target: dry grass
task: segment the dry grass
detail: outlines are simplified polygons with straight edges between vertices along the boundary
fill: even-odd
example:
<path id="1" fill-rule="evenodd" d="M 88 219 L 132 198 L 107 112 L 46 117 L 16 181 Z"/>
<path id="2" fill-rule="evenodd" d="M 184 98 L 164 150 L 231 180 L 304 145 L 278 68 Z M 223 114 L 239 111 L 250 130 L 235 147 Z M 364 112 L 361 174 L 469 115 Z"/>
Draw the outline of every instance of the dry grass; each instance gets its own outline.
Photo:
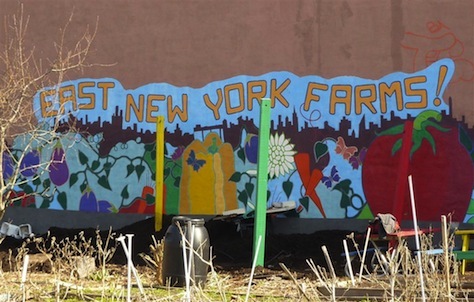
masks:
<path id="1" fill-rule="evenodd" d="M 260 269 L 255 270 L 255 275 L 226 272 L 216 272 L 211 262 L 208 276 L 204 289 L 193 285 L 189 289 L 164 286 L 161 277 L 160 267 L 163 260 L 163 246 L 161 241 L 154 240 L 148 255 L 141 255 L 149 265 L 137 268 L 138 276 L 144 290 L 139 290 L 136 280 L 132 279 L 133 286 L 130 297 L 134 301 L 347 301 L 421 301 L 419 270 L 417 259 L 404 243 L 393 253 L 381 253 L 377 256 L 382 264 L 371 273 L 367 273 L 360 277 L 356 275 L 354 285 L 351 279 L 345 276 L 334 276 L 329 254 L 325 266 L 317 265 L 308 258 L 308 271 L 313 274 L 296 274 L 281 264 L 282 271 L 264 272 Z M 24 284 L 22 282 L 23 261 L 29 251 L 24 247 L 10 254 L 10 260 L 2 264 L 3 269 L 0 273 L 0 301 L 127 301 L 127 266 L 108 264 L 116 248 L 115 234 L 109 231 L 109 236 L 104 240 L 99 236 L 94 240 L 84 238 L 83 234 L 57 242 L 52 237 L 49 241 L 36 239 L 38 250 L 42 252 L 36 257 L 30 255 L 31 259 Z M 426 301 L 469 301 L 470 290 L 466 281 L 474 278 L 474 274 L 470 273 L 464 276 L 459 275 L 459 264 L 451 254 L 448 268 L 444 263 L 443 255 L 422 255 L 422 266 Z M 95 267 L 80 274 L 78 258 L 83 259 L 90 257 L 95 260 Z M 422 239 L 423 251 L 433 247 L 433 237 L 425 234 Z M 450 288 L 446 283 L 446 270 L 450 271 Z M 384 275 L 376 273 L 383 265 Z M 450 237 L 450 245 L 454 244 Z"/>

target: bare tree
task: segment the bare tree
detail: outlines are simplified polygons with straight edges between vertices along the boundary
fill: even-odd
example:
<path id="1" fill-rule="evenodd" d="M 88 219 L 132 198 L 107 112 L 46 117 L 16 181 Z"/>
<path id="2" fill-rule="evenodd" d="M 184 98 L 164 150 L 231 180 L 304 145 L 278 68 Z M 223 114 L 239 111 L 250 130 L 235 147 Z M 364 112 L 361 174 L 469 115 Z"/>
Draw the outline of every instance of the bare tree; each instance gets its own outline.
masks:
<path id="1" fill-rule="evenodd" d="M 39 179 L 39 175 L 53 168 L 56 162 L 64 159 L 64 153 L 53 156 L 49 161 L 42 160 L 36 152 L 43 146 L 54 144 L 58 139 L 60 122 L 66 113 L 64 109 L 57 110 L 47 121 L 38 122 L 35 116 L 32 100 L 37 91 L 44 87 L 58 87 L 65 78 L 67 72 L 73 70 L 81 70 L 88 66 L 85 61 L 88 55 L 97 30 L 97 23 L 93 30 L 87 28 L 74 45 L 66 45 L 65 40 L 68 26 L 72 18 L 72 14 L 64 28 L 60 30 L 59 42 L 54 44 L 56 52 L 55 59 L 46 62 L 35 59 L 34 46 L 28 48 L 25 39 L 30 19 L 25 16 L 21 5 L 18 14 L 5 17 L 4 28 L 4 47 L 0 54 L 0 199 L 0 219 L 3 217 L 7 206 L 19 199 L 25 198 L 25 194 L 19 196 L 14 190 L 26 182 L 33 182 Z M 23 150 L 13 150 L 11 146 L 13 139 L 23 139 Z M 52 103 L 63 109 L 64 104 L 59 106 L 57 94 L 49 97 Z M 30 191 L 26 194 L 39 194 L 43 193 Z"/>

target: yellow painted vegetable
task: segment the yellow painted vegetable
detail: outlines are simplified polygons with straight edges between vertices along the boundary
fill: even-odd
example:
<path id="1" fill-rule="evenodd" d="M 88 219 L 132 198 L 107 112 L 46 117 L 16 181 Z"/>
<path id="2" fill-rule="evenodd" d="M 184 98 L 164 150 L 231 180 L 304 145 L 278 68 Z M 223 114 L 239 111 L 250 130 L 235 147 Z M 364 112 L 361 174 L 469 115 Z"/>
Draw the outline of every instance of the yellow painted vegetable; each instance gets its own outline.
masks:
<path id="1" fill-rule="evenodd" d="M 183 154 L 183 166 L 180 187 L 180 214 L 209 214 L 211 215 L 220 214 L 224 211 L 238 208 L 236 186 L 235 182 L 228 181 L 235 171 L 233 150 L 231 145 L 227 143 L 223 143 L 218 134 L 214 133 L 208 134 L 203 142 L 196 140 L 191 143 L 185 150 Z"/>

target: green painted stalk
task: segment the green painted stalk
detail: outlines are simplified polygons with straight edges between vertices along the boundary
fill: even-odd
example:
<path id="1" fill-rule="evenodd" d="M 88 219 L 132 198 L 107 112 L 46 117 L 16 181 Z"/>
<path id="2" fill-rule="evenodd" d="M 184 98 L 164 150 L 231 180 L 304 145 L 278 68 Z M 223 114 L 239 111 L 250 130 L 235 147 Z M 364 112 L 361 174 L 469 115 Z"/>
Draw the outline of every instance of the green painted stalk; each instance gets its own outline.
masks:
<path id="1" fill-rule="evenodd" d="M 266 98 L 261 100 L 260 121 L 259 130 L 257 168 L 256 204 L 255 208 L 253 248 L 253 255 L 257 266 L 264 266 L 265 243 L 266 231 L 267 190 L 268 178 L 268 163 L 270 128 L 270 113 L 271 103 L 270 99 Z M 257 247 L 258 238 L 261 238 L 260 247 L 258 250 Z"/>

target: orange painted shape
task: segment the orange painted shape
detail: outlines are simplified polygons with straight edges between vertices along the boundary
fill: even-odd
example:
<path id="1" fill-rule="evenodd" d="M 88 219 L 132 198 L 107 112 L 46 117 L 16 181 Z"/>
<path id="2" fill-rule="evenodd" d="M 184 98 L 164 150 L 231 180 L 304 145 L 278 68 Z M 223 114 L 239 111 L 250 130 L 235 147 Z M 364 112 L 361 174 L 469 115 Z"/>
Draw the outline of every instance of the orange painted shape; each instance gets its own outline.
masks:
<path id="1" fill-rule="evenodd" d="M 318 169 L 313 169 L 310 174 L 310 159 L 308 153 L 298 153 L 294 158 L 297 169 L 304 186 L 306 194 L 313 202 L 317 207 L 321 213 L 324 219 L 326 216 L 321 201 L 315 190 L 317 185 L 321 180 L 323 176 L 322 172 Z"/>

